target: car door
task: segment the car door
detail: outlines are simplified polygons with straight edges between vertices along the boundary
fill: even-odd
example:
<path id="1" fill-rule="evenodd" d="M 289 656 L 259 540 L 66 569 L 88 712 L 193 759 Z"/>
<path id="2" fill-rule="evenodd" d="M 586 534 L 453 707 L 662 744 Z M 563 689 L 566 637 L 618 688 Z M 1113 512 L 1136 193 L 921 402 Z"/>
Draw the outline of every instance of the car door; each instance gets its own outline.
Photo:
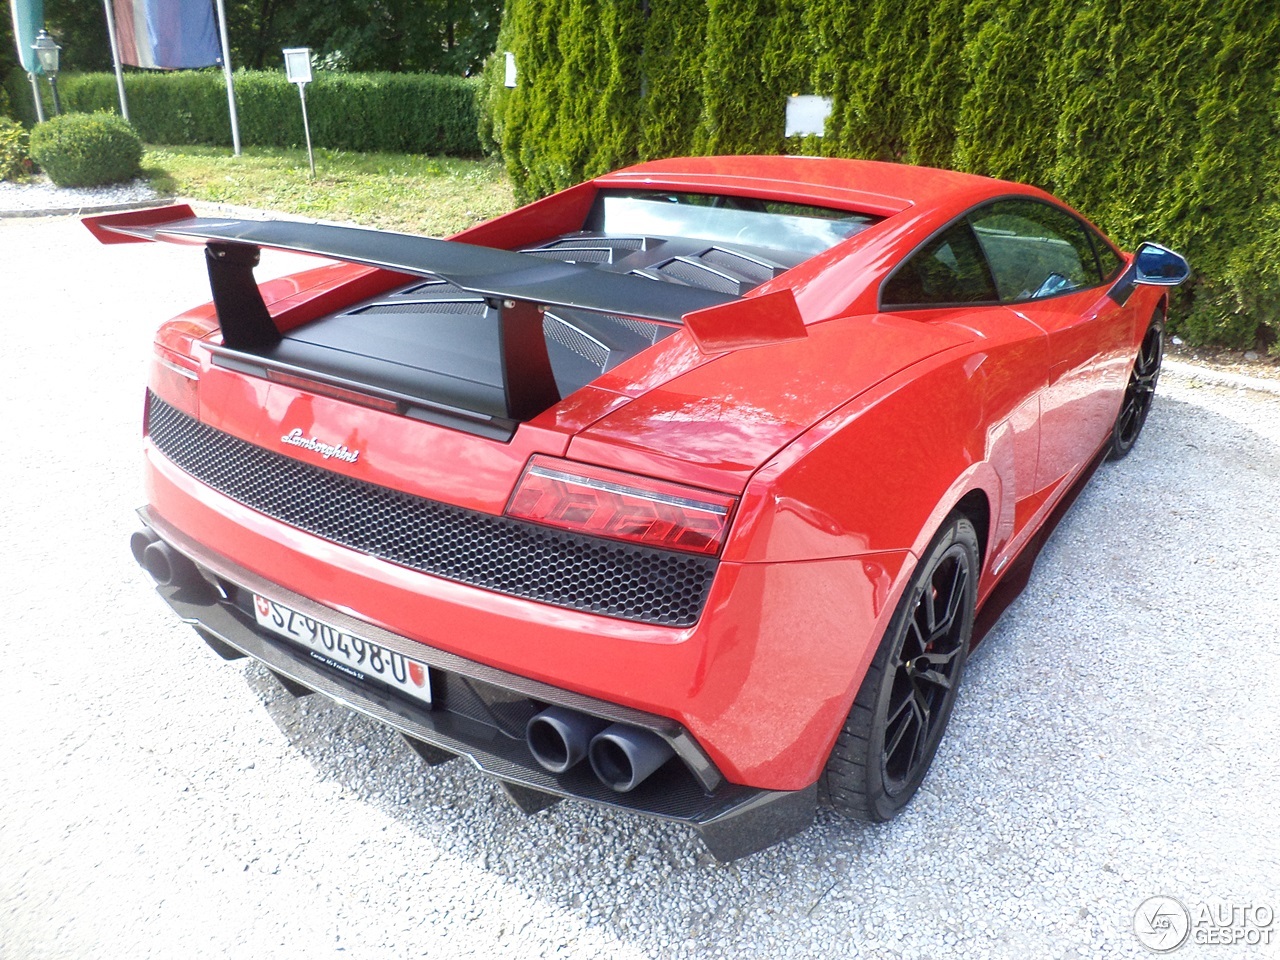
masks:
<path id="1" fill-rule="evenodd" d="M 981 411 L 979 427 L 985 434 L 984 458 L 994 466 L 1001 481 L 1000 502 L 993 505 L 992 545 L 997 555 L 1034 512 L 1036 504 L 1041 395 L 1045 387 L 1048 362 L 1047 337 L 1039 327 L 1002 306 L 986 260 L 969 221 L 963 217 L 944 228 L 909 255 L 881 286 L 880 309 L 922 321 L 961 327 L 977 337 L 974 354 L 965 365 L 975 393 L 975 409 Z"/>
<path id="2" fill-rule="evenodd" d="M 1128 353 L 1133 324 L 1122 306 L 1106 295 L 1106 276 L 1097 245 L 1106 243 L 1070 212 L 1038 199 L 1018 197 L 994 201 L 970 213 L 968 219 L 989 263 L 1000 302 L 1021 318 L 1034 324 L 1047 335 L 1049 364 L 1046 387 L 1041 398 L 1040 443 L 1035 485 L 1041 492 L 1076 472 L 1096 451 L 1111 431 L 1125 384 L 1123 364 L 1115 362 Z M 1117 272 L 1121 261 L 1107 245 L 1108 265 Z"/>

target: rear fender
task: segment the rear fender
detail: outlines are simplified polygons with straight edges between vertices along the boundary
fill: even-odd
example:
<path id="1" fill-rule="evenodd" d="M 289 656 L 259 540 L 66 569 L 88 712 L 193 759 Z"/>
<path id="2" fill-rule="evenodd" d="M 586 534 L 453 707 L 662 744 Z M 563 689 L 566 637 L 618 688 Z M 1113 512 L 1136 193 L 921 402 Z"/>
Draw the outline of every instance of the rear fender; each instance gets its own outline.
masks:
<path id="1" fill-rule="evenodd" d="M 991 507 L 991 530 L 996 530 L 1012 485 L 997 467 L 1012 460 L 1002 452 L 1001 427 L 1009 411 L 987 411 L 981 382 L 975 382 L 974 365 L 965 362 L 964 350 L 951 350 L 914 365 L 847 404 L 796 440 L 751 478 L 739 510 L 735 556 L 748 561 L 808 560 L 908 550 L 918 557 L 950 511 L 968 493 L 980 489 Z"/>

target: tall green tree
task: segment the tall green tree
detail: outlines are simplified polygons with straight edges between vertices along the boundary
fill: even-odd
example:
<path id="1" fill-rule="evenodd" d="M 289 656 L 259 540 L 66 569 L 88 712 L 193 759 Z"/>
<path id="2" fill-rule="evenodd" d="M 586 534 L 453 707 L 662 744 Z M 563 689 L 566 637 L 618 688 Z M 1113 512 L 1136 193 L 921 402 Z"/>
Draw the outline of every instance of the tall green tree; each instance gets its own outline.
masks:
<path id="1" fill-rule="evenodd" d="M 702 117 L 702 68 L 706 36 L 707 0 L 650 0 L 640 65 L 642 78 L 640 155 L 646 159 L 669 156 L 686 151 Z"/>
<path id="2" fill-rule="evenodd" d="M 511 33 L 518 72 L 517 86 L 505 100 L 504 158 L 518 198 L 531 199 L 611 169 L 638 157 L 641 85 L 639 66 L 645 26 L 643 7 L 635 0 L 512 0 L 506 13 L 516 25 Z"/>
<path id="3" fill-rule="evenodd" d="M 323 4 L 298 0 L 229 0 L 226 6 L 233 66 L 264 70 L 281 66 L 283 47 L 308 46 L 332 66 L 357 71 L 427 72 L 462 75 L 479 69 L 486 56 L 492 51 L 501 19 L 502 0 L 327 0 Z M 76 71 L 107 70 L 112 67 L 103 0 L 45 0 L 46 17 L 52 33 L 63 43 L 65 68 Z"/>
<path id="4" fill-rule="evenodd" d="M 70 71 L 95 71 L 113 69 L 104 9 L 102 0 L 45 0 L 44 6 L 46 22 L 50 32 L 63 47 L 60 57 L 60 68 Z"/>
<path id="5" fill-rule="evenodd" d="M 17 60 L 12 27 L 12 22 L 7 9 L 0 9 L 0 82 L 17 66 Z M 12 107 L 9 101 L 9 95 L 0 84 L 0 117 L 12 117 Z"/>
<path id="6" fill-rule="evenodd" d="M 233 48 L 233 62 L 251 68 L 268 68 L 279 64 L 283 46 L 309 46 L 321 58 L 338 67 L 354 71 L 431 72 L 461 75 L 477 71 L 494 46 L 501 18 L 502 0 L 329 0 L 321 5 L 294 0 L 236 0 L 228 10 L 229 32 Z"/>
<path id="7" fill-rule="evenodd" d="M 978 0 L 967 5 L 964 20 L 966 42 L 962 57 L 969 84 L 960 102 L 956 123 L 956 144 L 953 161 L 961 169 L 990 176 L 1017 179 L 1052 189 L 1059 106 L 1050 95 L 1047 81 L 1053 58 L 1060 55 L 1065 14 L 1074 4 L 1052 4 L 1037 0 Z"/>
<path id="8" fill-rule="evenodd" d="M 927 24 L 923 43 L 915 46 L 912 62 L 919 66 L 905 73 L 901 90 L 915 104 L 906 135 L 909 161 L 927 166 L 946 167 L 952 163 L 956 138 L 955 120 L 968 87 L 969 78 L 961 60 L 965 41 L 963 13 L 968 0 L 936 0 L 928 5 Z"/>
<path id="9" fill-rule="evenodd" d="M 864 67 L 863 58 L 850 51 L 861 51 L 870 13 L 866 5 L 848 3 L 843 0 L 813 0 L 804 14 L 804 26 L 818 52 L 814 59 L 811 82 L 816 93 L 832 98 L 833 106 L 820 147 L 824 155 L 839 156 L 862 155 L 855 140 L 858 123 L 856 105 Z"/>
<path id="10" fill-rule="evenodd" d="M 707 40 L 703 69 L 703 117 L 694 139 L 695 149 L 701 153 L 779 152 L 782 148 L 782 93 L 769 84 L 762 66 L 768 54 L 772 26 L 777 12 L 778 0 L 708 0 Z"/>
<path id="11" fill-rule="evenodd" d="M 1275 94 L 1280 83 L 1276 52 L 1280 45 L 1280 20 L 1271 6 L 1243 0 L 1223 0 L 1213 9 L 1217 39 L 1197 94 L 1195 125 L 1199 134 L 1191 167 L 1190 193 L 1198 201 L 1187 208 L 1187 232 L 1196 238 L 1198 266 L 1209 279 L 1194 288 L 1195 297 L 1187 323 L 1196 339 L 1211 339 L 1239 347 L 1251 347 L 1259 321 L 1280 332 L 1280 278 L 1275 253 L 1280 227 L 1280 117 Z"/>
<path id="12" fill-rule="evenodd" d="M 843 134 L 856 155 L 879 160 L 906 160 L 909 154 L 910 136 L 920 112 L 920 105 L 910 88 L 910 82 L 920 71 L 903 69 L 905 64 L 919 64 L 926 56 L 929 38 L 929 13 L 934 0 L 882 0 L 870 6 L 861 38 L 859 64 L 851 76 L 857 79 L 846 87 Z"/>

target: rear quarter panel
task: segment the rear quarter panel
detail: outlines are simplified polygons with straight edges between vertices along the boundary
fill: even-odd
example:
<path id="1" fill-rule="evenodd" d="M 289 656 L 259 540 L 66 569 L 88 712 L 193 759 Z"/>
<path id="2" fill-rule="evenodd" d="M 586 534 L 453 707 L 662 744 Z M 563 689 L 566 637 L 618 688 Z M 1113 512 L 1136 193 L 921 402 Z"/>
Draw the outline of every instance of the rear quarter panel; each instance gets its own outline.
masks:
<path id="1" fill-rule="evenodd" d="M 978 323 L 967 324 L 969 339 L 894 372 L 872 388 L 848 401 L 780 452 L 753 477 L 744 494 L 737 532 L 742 559 L 755 561 L 827 558 L 897 550 L 922 551 L 953 504 L 967 493 L 981 489 L 990 501 L 993 535 L 1018 495 L 1021 473 L 1035 474 L 1034 403 L 1045 377 L 1045 338 L 1036 328 L 998 309 Z M 897 317 L 875 318 L 883 322 L 920 325 L 938 330 L 959 327 L 965 311 L 934 311 L 931 323 Z"/>

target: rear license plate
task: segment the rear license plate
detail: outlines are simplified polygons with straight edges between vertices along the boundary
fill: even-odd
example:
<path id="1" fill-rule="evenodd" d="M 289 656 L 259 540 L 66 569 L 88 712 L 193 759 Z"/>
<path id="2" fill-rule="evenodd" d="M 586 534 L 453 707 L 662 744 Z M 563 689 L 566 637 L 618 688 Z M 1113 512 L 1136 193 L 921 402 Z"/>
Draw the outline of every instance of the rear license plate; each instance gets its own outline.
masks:
<path id="1" fill-rule="evenodd" d="M 339 630 L 332 626 L 299 613 L 277 602 L 254 594 L 254 614 L 259 626 L 306 648 L 313 659 L 352 678 L 362 682 L 373 680 L 397 690 L 420 702 L 431 704 L 428 666 L 373 642 Z"/>

